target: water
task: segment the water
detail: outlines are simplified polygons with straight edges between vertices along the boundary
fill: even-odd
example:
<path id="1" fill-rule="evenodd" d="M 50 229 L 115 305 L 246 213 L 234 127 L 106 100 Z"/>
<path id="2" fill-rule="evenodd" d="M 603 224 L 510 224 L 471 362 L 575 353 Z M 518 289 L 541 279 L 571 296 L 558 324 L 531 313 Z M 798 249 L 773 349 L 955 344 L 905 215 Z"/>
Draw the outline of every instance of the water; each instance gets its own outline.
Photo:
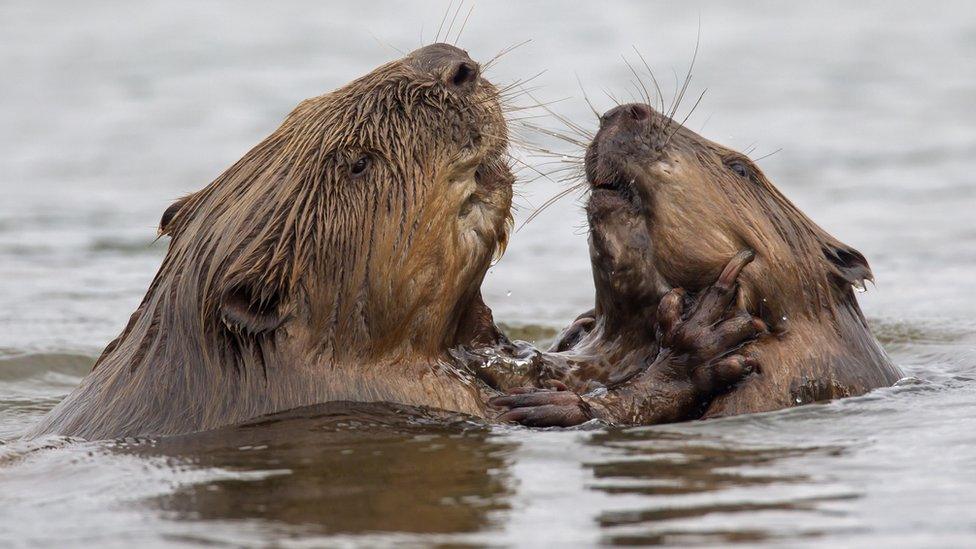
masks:
<path id="1" fill-rule="evenodd" d="M 600 110 L 612 105 L 600 88 L 627 99 L 632 75 L 619 56 L 639 47 L 671 96 L 673 70 L 682 75 L 690 62 L 700 21 L 701 47 L 689 96 L 709 90 L 687 125 L 757 158 L 782 148 L 760 162 L 767 174 L 816 221 L 870 258 L 878 284 L 858 298 L 889 353 L 911 378 L 860 398 L 726 420 L 627 430 L 588 429 L 540 432 L 407 414 L 398 408 L 327 406 L 256 425 L 172 440 L 93 443 L 48 439 L 25 445 L 16 436 L 71 390 L 134 309 L 162 257 L 165 242 L 152 242 L 155 223 L 170 201 L 207 183 L 275 126 L 300 99 L 326 91 L 397 55 L 387 44 L 410 50 L 435 31 L 445 3 L 336 7 L 312 3 L 137 3 L 4 2 L 0 10 L 0 357 L 0 545 L 101 546 L 218 545 L 502 545 L 651 543 L 724 545 L 971 546 L 976 543 L 976 240 L 974 161 L 976 157 L 976 19 L 968 2 L 914 3 L 630 3 L 477 5 L 461 41 L 475 59 L 487 59 L 506 46 L 532 37 L 533 42 L 507 55 L 490 76 L 500 83 L 548 71 L 534 81 L 542 101 L 570 97 L 557 110 L 591 128 L 595 122 L 581 98 L 576 74 Z M 486 283 L 486 298 L 499 319 L 526 337 L 543 340 L 590 305 L 592 294 L 580 203 L 566 198 L 520 231 Z M 560 187 L 544 178 L 519 187 L 520 220 Z M 570 154 L 573 150 L 521 130 L 526 136 Z"/>

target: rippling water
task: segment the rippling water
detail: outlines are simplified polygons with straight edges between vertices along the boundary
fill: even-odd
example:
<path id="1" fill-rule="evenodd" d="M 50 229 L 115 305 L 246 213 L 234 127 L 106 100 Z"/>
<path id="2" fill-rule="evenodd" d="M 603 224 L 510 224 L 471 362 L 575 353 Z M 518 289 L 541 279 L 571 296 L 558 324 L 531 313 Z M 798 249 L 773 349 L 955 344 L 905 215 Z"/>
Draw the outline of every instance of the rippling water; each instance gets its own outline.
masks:
<path id="1" fill-rule="evenodd" d="M 690 63 L 700 22 L 701 43 L 690 95 L 710 90 L 687 124 L 709 137 L 759 157 L 783 149 L 759 162 L 769 176 L 816 221 L 869 257 L 879 284 L 860 299 L 879 337 L 910 379 L 862 397 L 765 414 L 642 429 L 537 431 L 489 426 L 383 405 L 327 405 L 240 427 L 182 438 L 94 443 L 48 439 L 27 444 L 16 437 L 72 389 L 136 306 L 162 257 L 166 242 L 153 242 L 155 222 L 172 199 L 206 184 L 274 127 L 299 100 L 333 88 L 433 36 L 445 3 L 337 7 L 316 3 L 0 3 L 0 366 L 0 544 L 117 546 L 210 543 L 234 545 L 411 544 L 535 545 L 560 541 L 572 545 L 647 543 L 902 546 L 973 546 L 976 542 L 976 180 L 976 18 L 969 3 L 749 3 L 477 4 L 460 42 L 477 59 L 487 59 L 505 47 L 532 37 L 533 42 L 508 54 L 489 77 L 503 83 L 537 74 L 535 95 L 571 118 L 593 128 L 576 76 L 600 110 L 612 104 L 601 89 L 628 100 L 633 77 L 620 56 L 638 47 L 663 81 L 667 96 Z M 499 318 L 519 334 L 542 339 L 591 304 L 592 293 L 580 205 L 570 197 L 515 234 L 508 254 L 490 273 L 485 296 Z M 520 187 L 520 220 L 559 188 L 541 178 Z M 562 145 L 522 131 L 527 137 L 556 148 Z"/>

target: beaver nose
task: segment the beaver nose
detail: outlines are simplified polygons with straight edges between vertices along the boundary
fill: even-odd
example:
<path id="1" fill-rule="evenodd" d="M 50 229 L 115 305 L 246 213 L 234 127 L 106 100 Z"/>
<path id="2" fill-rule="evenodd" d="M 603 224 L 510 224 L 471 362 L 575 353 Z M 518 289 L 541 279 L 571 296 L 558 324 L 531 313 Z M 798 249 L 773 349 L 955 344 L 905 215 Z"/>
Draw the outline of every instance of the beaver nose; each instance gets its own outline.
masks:
<path id="1" fill-rule="evenodd" d="M 650 119 L 652 112 L 651 108 L 646 104 L 632 103 L 618 106 L 606 112 L 600 119 L 601 123 L 601 127 L 614 123 L 639 122 Z"/>
<path id="2" fill-rule="evenodd" d="M 466 89 L 473 87 L 478 80 L 480 71 L 479 65 L 472 60 L 464 50 L 448 44 L 436 43 L 416 50 L 410 54 L 417 68 L 423 71 L 431 73 L 441 80 L 447 85 L 455 88 Z"/>

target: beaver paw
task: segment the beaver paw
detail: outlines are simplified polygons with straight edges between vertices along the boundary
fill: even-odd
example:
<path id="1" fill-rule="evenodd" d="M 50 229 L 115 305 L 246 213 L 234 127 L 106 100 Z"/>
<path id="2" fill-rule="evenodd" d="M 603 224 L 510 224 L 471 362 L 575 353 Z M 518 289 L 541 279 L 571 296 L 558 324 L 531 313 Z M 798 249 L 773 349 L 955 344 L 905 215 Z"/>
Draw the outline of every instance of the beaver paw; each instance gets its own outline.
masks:
<path id="1" fill-rule="evenodd" d="M 507 410 L 496 418 L 499 422 L 516 423 L 530 427 L 568 427 L 578 425 L 595 417 L 590 405 L 578 394 L 568 390 L 565 385 L 557 381 L 546 382 L 552 389 L 542 389 L 530 387 L 515 389 L 506 395 L 495 397 L 489 400 L 489 405 L 496 408 L 507 408 Z"/>
<path id="2" fill-rule="evenodd" d="M 753 251 L 744 251 L 736 255 L 725 268 L 716 283 L 701 293 L 689 305 L 685 291 L 675 288 L 662 298 L 658 309 L 656 333 L 662 352 L 669 355 L 673 373 L 692 382 L 702 392 L 712 394 L 737 382 L 750 373 L 759 370 L 756 360 L 734 352 L 749 342 L 769 332 L 762 320 L 742 311 L 729 315 L 728 311 L 736 299 L 738 291 L 737 279 L 741 271 L 754 257 Z"/>

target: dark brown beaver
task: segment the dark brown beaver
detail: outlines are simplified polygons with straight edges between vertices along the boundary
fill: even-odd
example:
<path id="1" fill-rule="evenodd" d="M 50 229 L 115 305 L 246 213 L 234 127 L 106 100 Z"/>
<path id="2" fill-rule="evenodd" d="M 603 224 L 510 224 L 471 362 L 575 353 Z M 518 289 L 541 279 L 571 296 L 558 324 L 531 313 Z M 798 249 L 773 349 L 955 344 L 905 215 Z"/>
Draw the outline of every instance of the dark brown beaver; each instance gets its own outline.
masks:
<path id="1" fill-rule="evenodd" d="M 586 174 L 593 190 L 587 208 L 592 237 L 591 254 L 596 284 L 596 317 L 614 329 L 633 330 L 627 325 L 642 315 L 628 307 L 632 302 L 655 303 L 673 286 L 695 291 L 704 287 L 733 255 L 745 248 L 755 251 L 756 259 L 742 271 L 740 305 L 766 322 L 772 334 L 751 345 L 745 353 L 762 364 L 762 374 L 749 377 L 733 391 L 713 401 L 704 416 L 758 412 L 851 395 L 892 384 L 902 376 L 870 332 L 853 292 L 873 276 L 864 255 L 827 234 L 783 196 L 748 157 L 707 140 L 643 103 L 616 107 L 601 117 L 601 126 L 586 153 Z"/>
<path id="2" fill-rule="evenodd" d="M 333 400 L 386 401 L 431 406 L 482 415 L 482 396 L 472 382 L 448 366 L 447 349 L 463 337 L 470 308 L 480 304 L 479 288 L 491 260 L 504 246 L 509 228 L 513 177 L 504 160 L 507 132 L 497 89 L 480 75 L 478 66 L 460 48 L 436 43 L 383 66 L 333 92 L 301 102 L 280 127 L 205 188 L 177 202 L 164 213 L 159 231 L 173 238 L 161 267 L 121 335 L 107 346 L 92 371 L 30 434 L 53 433 L 91 438 L 186 433 L 235 423 L 264 414 Z"/>

